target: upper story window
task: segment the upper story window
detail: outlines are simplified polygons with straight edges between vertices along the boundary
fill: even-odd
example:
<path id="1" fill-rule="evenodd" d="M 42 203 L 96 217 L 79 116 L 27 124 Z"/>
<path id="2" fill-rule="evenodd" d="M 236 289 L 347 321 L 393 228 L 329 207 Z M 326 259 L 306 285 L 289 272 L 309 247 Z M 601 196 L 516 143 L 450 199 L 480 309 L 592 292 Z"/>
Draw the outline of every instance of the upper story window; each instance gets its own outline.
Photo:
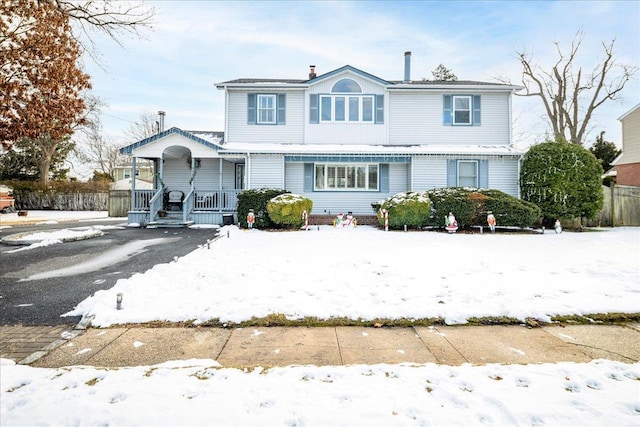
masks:
<path id="1" fill-rule="evenodd" d="M 261 94 L 249 93 L 247 96 L 247 124 L 256 125 L 282 125 L 286 124 L 286 94 Z"/>
<path id="2" fill-rule="evenodd" d="M 257 106 L 258 107 L 257 114 L 257 124 L 276 124 L 276 95 L 258 95 Z"/>
<path id="3" fill-rule="evenodd" d="M 470 125 L 477 126 L 481 125 L 481 99 L 480 95 L 444 95 L 443 100 L 443 124 L 457 126 L 457 125 L 468 126 Z"/>
<path id="4" fill-rule="evenodd" d="M 333 85 L 332 89 L 332 93 L 362 93 L 362 90 L 359 84 L 355 81 L 351 79 L 346 78 L 340 80 Z"/>

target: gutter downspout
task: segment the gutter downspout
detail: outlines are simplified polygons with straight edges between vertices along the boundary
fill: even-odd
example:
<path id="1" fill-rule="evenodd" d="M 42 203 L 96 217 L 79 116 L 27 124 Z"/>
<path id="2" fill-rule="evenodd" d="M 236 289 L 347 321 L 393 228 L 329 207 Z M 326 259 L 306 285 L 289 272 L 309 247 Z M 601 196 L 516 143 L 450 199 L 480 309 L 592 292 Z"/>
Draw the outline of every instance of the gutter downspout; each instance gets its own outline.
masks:
<path id="1" fill-rule="evenodd" d="M 245 177 L 246 183 L 245 188 L 249 190 L 250 188 L 251 190 L 250 182 L 251 184 L 251 157 L 250 153 L 247 153 L 246 156 L 247 168 L 246 166 Z"/>

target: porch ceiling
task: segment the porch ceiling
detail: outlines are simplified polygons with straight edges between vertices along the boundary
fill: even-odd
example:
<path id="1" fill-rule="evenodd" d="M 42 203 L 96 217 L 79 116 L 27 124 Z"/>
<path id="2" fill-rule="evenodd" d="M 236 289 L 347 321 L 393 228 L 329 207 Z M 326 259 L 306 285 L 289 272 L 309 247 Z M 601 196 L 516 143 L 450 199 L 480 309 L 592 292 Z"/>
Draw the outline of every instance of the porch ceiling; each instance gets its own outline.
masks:
<path id="1" fill-rule="evenodd" d="M 186 158 L 191 155 L 191 151 L 189 148 L 182 146 L 170 146 L 165 149 L 162 156 L 166 159 L 175 159 Z"/>

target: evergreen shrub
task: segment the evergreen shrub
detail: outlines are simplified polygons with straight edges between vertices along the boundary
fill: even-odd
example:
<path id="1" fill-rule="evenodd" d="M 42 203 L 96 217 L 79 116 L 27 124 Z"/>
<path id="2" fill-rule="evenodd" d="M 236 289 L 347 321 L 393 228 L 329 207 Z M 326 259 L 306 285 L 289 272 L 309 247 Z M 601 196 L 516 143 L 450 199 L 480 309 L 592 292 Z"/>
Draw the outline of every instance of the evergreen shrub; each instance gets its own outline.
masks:
<path id="1" fill-rule="evenodd" d="M 245 190 L 238 194 L 238 202 L 237 209 L 239 226 L 243 228 L 247 228 L 247 216 L 250 210 L 253 209 L 255 217 L 254 227 L 262 229 L 274 228 L 276 225 L 270 219 L 267 210 L 267 204 L 273 197 L 290 192 L 282 189 L 261 188 L 257 189 Z"/>
<path id="2" fill-rule="evenodd" d="M 273 223 L 282 226 L 293 228 L 301 227 L 305 222 L 301 215 L 305 209 L 310 216 L 313 205 L 313 201 L 298 194 L 281 194 L 271 199 L 267 204 L 267 209 L 269 217 Z"/>
<path id="3" fill-rule="evenodd" d="M 429 196 L 426 192 L 408 192 L 404 193 L 399 193 L 383 201 L 380 208 L 388 210 L 389 220 L 389 227 L 392 229 L 400 229 L 407 225 L 407 227 L 416 228 L 424 227 L 428 223 L 431 212 L 431 203 Z M 384 217 L 380 209 L 377 214 L 380 225 L 384 225 Z"/>
<path id="4" fill-rule="evenodd" d="M 532 146 L 523 157 L 520 177 L 522 198 L 535 204 L 540 207 L 546 224 L 550 223 L 559 218 L 571 218 L 582 217 L 593 218 L 602 209 L 603 203 L 602 177 L 603 171 L 601 164 L 591 152 L 581 146 L 562 141 L 551 141 Z"/>
<path id="5" fill-rule="evenodd" d="M 457 220 L 459 227 L 480 226 L 487 226 L 486 217 L 489 210 L 493 213 L 499 226 L 510 226 L 527 227 L 532 225 L 540 216 L 540 209 L 534 204 L 516 198 L 498 190 L 480 189 L 464 187 L 454 187 L 450 188 L 435 189 L 428 192 L 433 205 L 430 221 L 430 226 L 445 227 L 445 218 L 449 212 L 453 213 Z"/>

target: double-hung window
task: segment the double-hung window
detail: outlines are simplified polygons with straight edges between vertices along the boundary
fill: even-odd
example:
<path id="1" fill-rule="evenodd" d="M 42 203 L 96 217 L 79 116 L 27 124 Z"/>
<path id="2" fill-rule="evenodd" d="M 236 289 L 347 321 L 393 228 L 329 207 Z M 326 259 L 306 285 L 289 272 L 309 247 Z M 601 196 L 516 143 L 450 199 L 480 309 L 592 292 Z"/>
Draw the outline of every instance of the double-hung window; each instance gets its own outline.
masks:
<path id="1" fill-rule="evenodd" d="M 276 95 L 263 95 L 259 94 L 257 98 L 257 106 L 258 110 L 257 121 L 258 124 L 276 124 Z"/>
<path id="2" fill-rule="evenodd" d="M 443 124 L 450 126 L 481 126 L 481 95 L 444 95 L 443 100 Z"/>
<path id="3" fill-rule="evenodd" d="M 355 163 L 356 164 L 344 163 L 331 164 L 329 163 L 316 163 L 314 167 L 315 171 L 314 190 L 319 191 L 377 191 L 379 186 L 379 165 L 375 164 Z"/>
<path id="4" fill-rule="evenodd" d="M 309 119 L 311 123 L 384 123 L 384 95 L 379 95 L 363 94 L 360 85 L 354 80 L 345 78 L 338 81 L 333 87 L 331 93 L 323 94 L 310 94 L 309 105 Z"/>
<path id="5" fill-rule="evenodd" d="M 463 187 L 469 187 L 478 188 L 478 162 L 473 160 L 458 160 L 458 176 L 457 178 L 458 186 Z"/>

